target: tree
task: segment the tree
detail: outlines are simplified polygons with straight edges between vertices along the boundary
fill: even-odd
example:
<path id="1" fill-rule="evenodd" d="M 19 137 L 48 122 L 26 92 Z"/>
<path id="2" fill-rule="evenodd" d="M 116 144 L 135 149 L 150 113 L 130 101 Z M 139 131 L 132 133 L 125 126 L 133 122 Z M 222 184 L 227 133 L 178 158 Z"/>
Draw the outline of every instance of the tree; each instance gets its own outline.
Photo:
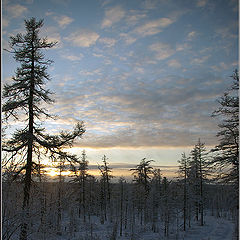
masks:
<path id="1" fill-rule="evenodd" d="M 232 76 L 233 82 L 231 88 L 226 91 L 222 97 L 218 99 L 219 107 L 212 115 L 214 117 L 219 117 L 221 121 L 218 125 L 220 129 L 216 136 L 219 137 L 219 144 L 210 151 L 215 154 L 212 162 L 212 165 L 218 169 L 219 173 L 218 178 L 224 181 L 224 182 L 233 183 L 236 188 L 236 192 L 238 195 L 239 183 L 239 99 L 238 95 L 239 85 L 239 77 L 238 70 L 235 70 Z M 238 199 L 235 200 L 238 206 Z"/>
<path id="2" fill-rule="evenodd" d="M 87 191 L 86 187 L 87 179 L 89 176 L 88 172 L 87 174 L 88 168 L 88 162 L 86 158 L 86 154 L 85 150 L 83 150 L 81 159 L 77 161 L 78 165 L 78 167 L 73 166 L 73 169 L 75 174 L 75 178 L 73 181 L 78 183 L 79 185 L 79 218 L 81 213 L 81 208 L 83 208 L 83 215 L 84 223 L 86 220 L 86 197 Z"/>
<path id="3" fill-rule="evenodd" d="M 170 201 L 169 203 L 170 197 L 170 183 L 166 177 L 163 177 L 162 184 L 162 196 L 163 194 L 162 199 L 163 209 L 164 227 L 164 236 L 167 237 L 168 237 L 169 233 L 170 214 Z"/>
<path id="4" fill-rule="evenodd" d="M 238 216 L 239 202 L 239 98 L 238 94 L 239 90 L 239 75 L 238 70 L 235 70 L 232 76 L 233 82 L 231 88 L 226 91 L 222 97 L 218 99 L 219 107 L 212 115 L 214 117 L 219 117 L 221 122 L 217 125 L 220 129 L 216 136 L 219 138 L 219 144 L 210 151 L 215 154 L 214 155 L 212 163 L 212 166 L 216 168 L 218 172 L 217 178 L 221 181 L 229 184 L 233 184 L 233 200 L 234 204 L 232 206 L 236 213 L 236 238 L 238 238 L 238 232 L 239 220 Z"/>
<path id="5" fill-rule="evenodd" d="M 183 220 L 184 218 L 183 230 L 186 231 L 186 227 L 187 209 L 187 183 L 188 179 L 189 163 L 189 158 L 185 156 L 187 155 L 184 153 L 183 152 L 181 160 L 177 161 L 179 162 L 179 170 L 178 172 L 180 176 L 183 180 L 184 187 L 183 191 Z"/>
<path id="6" fill-rule="evenodd" d="M 197 143 L 191 152 L 191 159 L 189 163 L 190 166 L 189 173 L 190 182 L 194 188 L 195 212 L 196 220 L 198 220 L 198 213 L 200 213 L 200 217 L 201 225 L 202 227 L 204 223 L 203 217 L 204 215 L 203 210 L 204 212 L 204 198 L 203 193 L 204 193 L 203 189 L 203 185 L 206 180 L 207 180 L 207 176 L 209 171 L 209 164 L 206 157 L 206 149 L 205 144 L 200 141 L 200 138 Z"/>
<path id="7" fill-rule="evenodd" d="M 108 165 L 107 159 L 105 155 L 104 155 L 102 159 L 103 161 L 103 165 L 99 166 L 98 167 L 100 171 L 101 175 L 100 184 L 101 182 L 101 210 L 102 214 L 104 213 L 104 217 L 103 219 L 103 215 L 102 216 L 101 222 L 104 223 L 104 219 L 106 220 L 107 219 L 106 208 L 108 203 L 109 206 L 111 197 L 110 186 L 110 179 L 114 177 L 111 174 L 112 170 L 111 169 Z"/>
<path id="8" fill-rule="evenodd" d="M 126 180 L 122 177 L 121 176 L 119 180 L 120 190 L 120 236 L 122 236 L 123 224 L 123 210 L 124 194 L 124 185 L 126 184 Z"/>
<path id="9" fill-rule="evenodd" d="M 24 173 L 24 196 L 22 208 L 23 214 L 20 237 L 20 240 L 27 240 L 27 231 L 29 212 L 29 198 L 32 179 L 32 174 L 34 170 L 38 169 L 38 164 L 34 159 L 41 159 L 43 155 L 53 159 L 60 157 L 70 161 L 76 160 L 76 157 L 63 151 L 63 148 L 71 146 L 77 137 L 81 137 L 85 130 L 82 122 L 78 123 L 72 132 L 62 132 L 58 135 L 51 135 L 46 133 L 46 129 L 40 124 L 44 117 L 48 118 L 53 117 L 40 105 L 43 103 L 50 104 L 54 102 L 50 95 L 52 94 L 49 90 L 44 88 L 46 83 L 50 78 L 47 72 L 47 67 L 53 62 L 45 58 L 42 50 L 52 48 L 57 42 L 48 42 L 46 38 L 39 38 L 39 32 L 43 24 L 43 20 L 38 21 L 34 18 L 25 21 L 26 33 L 10 37 L 10 47 L 16 61 L 20 63 L 20 67 L 17 67 L 16 74 L 12 79 L 13 83 L 4 85 L 3 96 L 5 100 L 2 110 L 4 112 L 6 121 L 11 117 L 21 121 L 25 126 L 21 129 L 17 129 L 9 140 L 5 140 L 2 147 L 3 151 L 10 154 L 10 158 L 14 157 L 16 161 L 20 161 L 15 176 Z"/>
<path id="10" fill-rule="evenodd" d="M 160 202 L 161 202 L 162 182 L 161 170 L 159 168 L 153 170 L 153 176 L 151 182 L 152 187 L 151 191 L 152 205 L 152 228 L 153 232 L 157 232 L 158 231 L 157 224 L 159 214 Z"/>
<path id="11" fill-rule="evenodd" d="M 136 168 L 130 169 L 130 171 L 133 171 L 134 179 L 135 183 L 136 182 L 138 189 L 139 199 L 139 204 L 138 202 L 140 213 L 141 211 L 141 225 L 142 223 L 142 208 L 144 211 L 144 223 L 148 222 L 147 221 L 147 200 L 149 195 L 150 189 L 150 183 L 151 177 L 150 177 L 153 173 L 153 169 L 150 165 L 150 163 L 154 160 L 146 160 L 146 158 L 143 158 L 140 163 L 140 164 L 137 165 Z M 142 201 L 141 197 L 142 193 L 144 195 L 143 202 Z"/>
<path id="12" fill-rule="evenodd" d="M 150 179 L 151 179 L 150 175 L 153 174 L 153 169 L 150 165 L 150 163 L 154 160 L 150 160 L 146 161 L 146 158 L 143 158 L 140 163 L 140 164 L 136 166 L 137 167 L 129 170 L 131 171 L 135 171 L 132 173 L 134 176 L 134 181 L 139 184 L 142 184 L 144 187 L 146 193 L 148 194 L 150 189 Z"/>

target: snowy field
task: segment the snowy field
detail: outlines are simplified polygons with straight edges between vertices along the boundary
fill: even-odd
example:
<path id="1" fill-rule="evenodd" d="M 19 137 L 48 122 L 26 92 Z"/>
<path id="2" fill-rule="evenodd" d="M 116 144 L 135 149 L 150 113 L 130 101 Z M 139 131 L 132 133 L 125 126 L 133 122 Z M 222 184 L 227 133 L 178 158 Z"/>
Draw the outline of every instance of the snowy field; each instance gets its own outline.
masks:
<path id="1" fill-rule="evenodd" d="M 145 229 L 143 226 L 136 225 L 134 230 L 134 234 L 132 234 L 123 230 L 123 234 L 120 238 L 119 234 L 119 230 L 115 231 L 117 236 L 113 237 L 113 224 L 107 224 L 101 225 L 96 218 L 96 223 L 89 224 L 89 223 L 82 224 L 82 227 L 77 228 L 80 231 L 74 232 L 71 237 L 67 233 L 69 229 L 66 227 L 66 236 L 63 232 L 63 235 L 57 237 L 55 236 L 51 238 L 49 235 L 45 237 L 37 235 L 40 239 L 57 240 L 113 240 L 111 239 L 120 240 L 157 240 L 161 239 L 168 240 L 233 240 L 234 224 L 229 220 L 222 218 L 218 218 L 211 216 L 205 216 L 205 222 L 204 226 L 200 226 L 199 223 L 194 223 L 193 221 L 191 228 L 188 228 L 186 232 L 181 231 L 177 232 L 172 231 L 169 233 L 169 237 L 164 237 L 164 235 L 159 233 L 153 233 L 148 225 Z M 161 233 L 164 231 L 160 231 Z"/>

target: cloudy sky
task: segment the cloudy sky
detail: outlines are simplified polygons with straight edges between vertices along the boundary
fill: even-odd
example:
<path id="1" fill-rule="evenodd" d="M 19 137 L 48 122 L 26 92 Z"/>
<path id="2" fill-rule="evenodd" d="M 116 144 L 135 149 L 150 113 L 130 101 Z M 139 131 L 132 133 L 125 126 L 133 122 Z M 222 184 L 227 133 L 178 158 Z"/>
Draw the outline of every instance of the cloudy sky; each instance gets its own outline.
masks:
<path id="1" fill-rule="evenodd" d="M 230 76 L 238 64 L 238 0 L 130 0 L 47 0 L 4 0 L 2 4 L 2 38 L 3 48 L 7 48 L 8 37 L 24 30 L 24 19 L 31 17 L 43 18 L 45 23 L 41 33 L 51 41 L 58 41 L 57 47 L 46 52 L 46 56 L 54 61 L 48 72 L 52 79 L 46 86 L 55 92 L 56 103 L 48 108 L 51 113 L 59 115 L 57 121 L 44 122 L 50 132 L 57 132 L 62 129 L 70 129 L 79 119 L 85 122 L 86 132 L 81 140 L 76 143 L 73 152 L 80 154 L 82 149 L 86 149 L 89 161 L 95 164 L 101 162 L 101 158 L 105 153 L 112 164 L 135 164 L 145 157 L 155 160 L 155 165 L 164 166 L 175 166 L 183 151 L 189 152 L 199 138 L 209 147 L 216 144 L 217 121 L 211 118 L 211 114 L 217 107 L 216 101 L 231 84 Z M 9 52 L 3 52 L 3 82 L 10 82 L 17 65 Z"/>

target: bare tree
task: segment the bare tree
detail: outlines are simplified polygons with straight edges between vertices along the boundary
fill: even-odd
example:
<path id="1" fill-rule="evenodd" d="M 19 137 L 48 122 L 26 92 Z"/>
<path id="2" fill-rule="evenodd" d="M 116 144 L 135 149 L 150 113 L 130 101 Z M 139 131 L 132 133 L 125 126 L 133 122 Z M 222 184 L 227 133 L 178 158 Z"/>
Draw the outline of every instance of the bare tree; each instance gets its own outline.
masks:
<path id="1" fill-rule="evenodd" d="M 106 211 L 107 205 L 110 205 L 111 194 L 110 189 L 110 179 L 113 178 L 112 173 L 111 175 L 112 170 L 111 169 L 108 165 L 107 159 L 105 155 L 102 157 L 103 165 L 99 166 L 98 167 L 100 171 L 101 177 L 100 181 L 101 185 L 101 198 L 100 196 L 101 202 L 101 211 L 103 215 L 104 212 L 104 218 L 102 217 L 102 218 L 101 222 L 104 223 L 104 219 L 106 220 L 107 218 L 107 213 Z"/>
<path id="2" fill-rule="evenodd" d="M 87 180 L 89 176 L 88 171 L 88 163 L 85 150 L 83 150 L 81 159 L 76 162 L 78 164 L 77 168 L 76 166 L 73 166 L 73 170 L 75 174 L 75 177 L 73 181 L 78 183 L 79 191 L 79 218 L 81 215 L 81 208 L 83 211 L 83 215 L 84 223 L 86 220 L 86 205 L 87 185 Z"/>
<path id="3" fill-rule="evenodd" d="M 191 159 L 189 163 L 190 167 L 189 168 L 189 179 L 194 189 L 193 195 L 194 193 L 195 209 L 195 215 L 197 222 L 199 219 L 199 212 L 200 214 L 200 221 L 202 227 L 204 223 L 203 215 L 204 217 L 204 190 L 203 188 L 204 184 L 207 180 L 207 175 L 209 175 L 209 163 L 207 158 L 206 157 L 207 154 L 205 144 L 200 141 L 200 139 L 199 139 L 197 144 L 196 144 L 191 152 Z"/>
<path id="4" fill-rule="evenodd" d="M 177 161 L 179 162 L 179 170 L 178 172 L 180 176 L 183 181 L 183 187 L 184 185 L 183 192 L 183 219 L 184 223 L 183 226 L 183 230 L 186 231 L 186 227 L 187 211 L 187 183 L 188 179 L 189 163 L 189 158 L 185 156 L 187 155 L 184 153 L 183 152 L 181 160 Z"/>
<path id="5" fill-rule="evenodd" d="M 141 198 L 139 198 L 139 208 L 141 215 L 141 225 L 142 223 L 142 210 L 144 210 L 144 223 L 146 224 L 148 218 L 147 214 L 147 200 L 149 195 L 150 189 L 150 184 L 151 176 L 153 173 L 153 169 L 150 165 L 151 162 L 153 162 L 153 160 L 146 160 L 146 158 L 145 158 L 141 160 L 140 164 L 137 165 L 136 168 L 130 169 L 130 171 L 133 171 L 134 179 L 135 183 L 136 182 L 138 189 L 138 194 L 142 195 L 142 190 L 144 195 L 143 204 Z"/>
<path id="6" fill-rule="evenodd" d="M 10 154 L 10 158 L 14 157 L 17 161 L 21 160 L 18 166 L 18 170 L 16 174 L 24 173 L 24 197 L 22 207 L 23 214 L 21 227 L 20 240 L 27 240 L 27 231 L 29 212 L 29 198 L 32 179 L 32 172 L 38 168 L 38 164 L 34 159 L 41 159 L 42 154 L 47 155 L 52 159 L 62 157 L 69 161 L 75 160 L 75 156 L 62 151 L 64 147 L 71 146 L 76 138 L 82 136 L 85 130 L 81 122 L 77 124 L 73 132 L 62 132 L 58 135 L 52 135 L 45 133 L 45 128 L 39 123 L 46 117 L 48 118 L 52 116 L 40 105 L 44 103 L 48 104 L 53 103 L 53 99 L 50 97 L 51 93 L 48 89 L 44 89 L 44 86 L 50 78 L 46 71 L 48 65 L 53 62 L 47 59 L 46 60 L 42 50 L 52 48 L 57 42 L 48 42 L 46 38 L 40 38 L 39 33 L 40 29 L 43 25 L 43 20 L 38 21 L 34 18 L 25 21 L 26 33 L 10 37 L 10 50 L 14 55 L 15 60 L 22 65 L 16 69 L 16 76 L 12 78 L 13 83 L 4 85 L 3 96 L 5 101 L 2 109 L 7 120 L 10 117 L 23 121 L 21 122 L 26 125 L 21 129 L 17 129 L 10 140 L 4 141 L 2 149 Z"/>
<path id="7" fill-rule="evenodd" d="M 219 175 L 218 177 L 226 182 L 234 183 L 236 189 L 236 193 L 238 192 L 239 184 L 239 99 L 238 95 L 239 85 L 239 75 L 236 69 L 233 75 L 232 74 L 233 83 L 230 89 L 226 91 L 222 97 L 218 101 L 220 106 L 217 110 L 213 112 L 212 117 L 219 117 L 221 120 L 220 124 L 218 125 L 220 129 L 217 135 L 219 138 L 219 144 L 211 150 L 215 155 L 212 163 L 219 171 Z"/>
<path id="8" fill-rule="evenodd" d="M 220 118 L 219 128 L 220 128 L 219 132 L 217 133 L 217 137 L 219 137 L 219 144 L 210 151 L 215 154 L 214 155 L 212 163 L 212 166 L 216 168 L 218 172 L 218 180 L 229 184 L 233 184 L 234 189 L 233 193 L 233 197 L 234 203 L 232 207 L 236 215 L 236 232 L 236 238 L 238 238 L 238 234 L 239 218 L 238 214 L 239 208 L 239 95 L 239 74 L 237 68 L 231 77 L 233 81 L 231 88 L 226 91 L 222 97 L 218 100 L 219 106 L 217 110 L 213 112 L 212 116 Z"/>

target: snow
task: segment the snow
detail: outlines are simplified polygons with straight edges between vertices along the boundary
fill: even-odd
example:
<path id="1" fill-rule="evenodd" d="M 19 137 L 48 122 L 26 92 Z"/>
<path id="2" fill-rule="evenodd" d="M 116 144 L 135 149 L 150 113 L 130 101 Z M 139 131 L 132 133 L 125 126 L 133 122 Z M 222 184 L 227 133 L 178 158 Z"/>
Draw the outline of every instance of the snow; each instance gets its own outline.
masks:
<path id="1" fill-rule="evenodd" d="M 218 218 L 211 216 L 205 216 L 205 222 L 204 226 L 200 226 L 197 222 L 193 222 L 191 228 L 188 228 L 186 232 L 181 231 L 177 233 L 175 232 L 171 232 L 168 237 L 164 237 L 162 231 L 158 233 L 153 233 L 149 227 L 139 226 L 138 224 L 135 228 L 133 237 L 130 232 L 124 232 L 122 237 L 119 236 L 119 230 L 118 228 L 117 236 L 116 240 L 157 240 L 161 239 L 166 240 L 232 240 L 234 229 L 234 224 L 230 221 L 226 219 L 222 218 Z M 71 237 L 61 236 L 58 237 L 58 240 L 70 239 L 73 240 L 91 240 L 102 240 L 111 239 L 112 231 L 112 226 L 110 223 L 106 223 L 102 226 L 96 218 L 96 222 L 92 224 L 92 234 L 91 231 L 91 227 L 89 223 L 87 223 L 79 229 L 81 231 L 74 232 Z"/>
<path id="2" fill-rule="evenodd" d="M 179 238 L 179 239 L 190 240 L 232 240 L 232 237 L 234 229 L 234 224 L 228 220 L 221 218 L 217 218 L 210 216 L 206 216 L 206 222 L 204 226 L 201 226 L 195 225 Z"/>

